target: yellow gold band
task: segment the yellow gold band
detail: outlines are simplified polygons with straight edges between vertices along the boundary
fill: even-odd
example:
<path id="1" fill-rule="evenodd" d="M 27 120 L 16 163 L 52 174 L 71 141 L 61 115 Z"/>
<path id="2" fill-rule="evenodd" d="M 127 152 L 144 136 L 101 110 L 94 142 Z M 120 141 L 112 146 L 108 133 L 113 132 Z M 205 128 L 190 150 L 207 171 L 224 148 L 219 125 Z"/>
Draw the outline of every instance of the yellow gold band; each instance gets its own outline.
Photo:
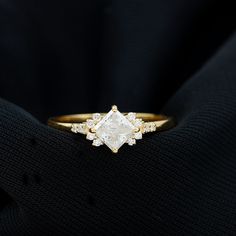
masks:
<path id="1" fill-rule="evenodd" d="M 65 115 L 53 117 L 48 119 L 48 125 L 61 130 L 66 130 L 75 133 L 85 134 L 87 139 L 93 141 L 92 146 L 99 146 L 105 144 L 115 153 L 119 151 L 118 150 L 124 143 L 128 143 L 131 146 L 136 144 L 136 140 L 142 139 L 142 135 L 146 133 L 157 131 L 161 131 L 166 130 L 171 128 L 175 125 L 174 121 L 172 117 L 168 117 L 164 115 L 159 115 L 151 113 L 143 113 L 125 112 L 123 113 L 119 112 L 117 106 L 113 105 L 111 110 L 107 113 L 93 113 L 81 114 Z"/>
<path id="2" fill-rule="evenodd" d="M 72 127 L 72 126 L 75 122 L 76 124 L 86 122 L 86 120 L 91 119 L 93 114 L 94 113 L 86 113 L 84 114 L 79 114 L 63 115 L 49 118 L 48 121 L 48 125 L 55 128 L 62 130 L 66 130 L 70 131 Z M 146 125 L 153 123 L 154 123 L 156 127 L 156 131 L 168 130 L 169 129 L 173 127 L 174 127 L 175 123 L 172 117 L 168 117 L 164 115 L 151 113 L 136 113 L 136 117 L 143 120 Z M 129 113 L 124 111 L 123 115 L 127 115 Z M 107 113 L 99 113 L 103 116 Z"/>

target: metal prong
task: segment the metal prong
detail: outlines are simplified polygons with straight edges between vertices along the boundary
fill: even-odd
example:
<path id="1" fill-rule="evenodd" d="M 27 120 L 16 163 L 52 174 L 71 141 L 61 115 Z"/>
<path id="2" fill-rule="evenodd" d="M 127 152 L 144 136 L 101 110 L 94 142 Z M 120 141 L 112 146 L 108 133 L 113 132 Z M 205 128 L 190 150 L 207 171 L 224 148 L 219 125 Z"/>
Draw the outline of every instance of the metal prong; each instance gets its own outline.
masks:
<path id="1" fill-rule="evenodd" d="M 117 106 L 115 105 L 112 106 L 112 111 L 115 112 L 118 110 Z"/>
<path id="2" fill-rule="evenodd" d="M 118 149 L 114 148 L 112 150 L 113 153 L 117 153 L 118 151 Z"/>
<path id="3" fill-rule="evenodd" d="M 134 132 L 138 132 L 140 129 L 141 128 L 135 127 Z"/>
<path id="4" fill-rule="evenodd" d="M 143 124 L 140 128 L 141 133 L 143 133 L 144 135 L 145 131 Z"/>
<path id="5" fill-rule="evenodd" d="M 94 133 L 96 132 L 96 129 L 95 128 L 91 128 L 91 132 Z"/>

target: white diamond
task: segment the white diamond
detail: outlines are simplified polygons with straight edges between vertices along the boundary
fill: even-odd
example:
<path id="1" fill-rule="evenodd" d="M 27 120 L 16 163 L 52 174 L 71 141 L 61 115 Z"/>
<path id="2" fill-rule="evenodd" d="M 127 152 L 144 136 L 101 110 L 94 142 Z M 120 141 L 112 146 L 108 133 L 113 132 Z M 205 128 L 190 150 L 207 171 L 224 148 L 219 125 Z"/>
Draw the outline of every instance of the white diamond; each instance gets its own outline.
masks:
<path id="1" fill-rule="evenodd" d="M 136 113 L 131 112 L 129 113 L 128 113 L 127 117 L 130 121 L 135 120 L 136 116 Z"/>
<path id="2" fill-rule="evenodd" d="M 88 132 L 86 138 L 89 140 L 94 140 L 96 136 L 95 133 Z"/>
<path id="3" fill-rule="evenodd" d="M 93 120 L 98 121 L 101 119 L 101 115 L 98 113 L 94 113 L 92 116 Z"/>
<path id="4" fill-rule="evenodd" d="M 110 112 L 106 114 L 103 118 L 94 128 L 96 131 L 96 135 L 112 150 L 118 150 L 131 136 L 132 138 L 135 129 L 134 125 L 121 113 L 118 111 L 113 111 L 111 110 Z"/>
<path id="5" fill-rule="evenodd" d="M 99 146 L 103 144 L 103 142 L 99 139 L 94 139 L 92 145 L 97 146 Z"/>
<path id="6" fill-rule="evenodd" d="M 142 123 L 142 119 L 135 119 L 134 123 L 135 127 L 140 127 L 141 126 L 143 122 Z"/>
<path id="7" fill-rule="evenodd" d="M 72 123 L 71 130 L 72 132 L 77 133 L 77 125 L 73 124 Z"/>
<path id="8" fill-rule="evenodd" d="M 137 131 L 134 135 L 134 138 L 137 139 L 142 139 L 142 134 L 140 130 L 138 133 Z"/>
<path id="9" fill-rule="evenodd" d="M 86 125 L 84 124 L 72 124 L 71 131 L 75 133 L 80 133 L 85 134 L 87 131 Z"/>
<path id="10" fill-rule="evenodd" d="M 144 131 L 147 132 L 152 132 L 156 130 L 156 126 L 154 122 L 147 122 L 146 124 L 145 122 Z"/>
<path id="11" fill-rule="evenodd" d="M 96 125 L 95 124 L 94 120 L 88 119 L 86 122 L 86 123 L 88 127 L 88 128 L 92 128 Z"/>
<path id="12" fill-rule="evenodd" d="M 129 138 L 127 142 L 130 146 L 131 146 L 135 144 L 136 144 L 136 140 L 132 138 Z"/>

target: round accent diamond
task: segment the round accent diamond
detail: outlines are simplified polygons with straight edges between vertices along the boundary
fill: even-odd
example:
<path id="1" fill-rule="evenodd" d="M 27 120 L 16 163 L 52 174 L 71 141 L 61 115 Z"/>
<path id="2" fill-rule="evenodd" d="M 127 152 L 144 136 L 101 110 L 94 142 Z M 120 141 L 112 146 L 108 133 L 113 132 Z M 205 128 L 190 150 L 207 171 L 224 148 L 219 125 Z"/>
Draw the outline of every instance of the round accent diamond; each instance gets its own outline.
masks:
<path id="1" fill-rule="evenodd" d="M 88 119 L 86 122 L 86 123 L 88 127 L 88 128 L 92 128 L 96 125 L 95 124 L 94 120 Z"/>
<path id="2" fill-rule="evenodd" d="M 89 140 L 94 140 L 96 137 L 95 133 L 88 132 L 86 138 Z"/>
<path id="3" fill-rule="evenodd" d="M 97 146 L 99 146 L 103 144 L 103 142 L 99 139 L 94 139 L 92 145 Z"/>
<path id="4" fill-rule="evenodd" d="M 134 124 L 135 127 L 140 127 L 141 126 L 143 122 L 142 119 L 135 119 Z"/>
<path id="5" fill-rule="evenodd" d="M 135 133 L 134 134 L 134 138 L 137 139 L 142 139 L 142 132 L 140 131 Z"/>
<path id="6" fill-rule="evenodd" d="M 72 124 L 71 129 L 72 132 L 76 133 L 80 133 L 85 134 L 87 131 L 86 125 L 84 124 Z"/>
<path id="7" fill-rule="evenodd" d="M 77 133 L 77 125 L 73 124 L 72 123 L 71 130 L 72 132 Z"/>
<path id="8" fill-rule="evenodd" d="M 92 116 L 93 120 L 98 121 L 101 119 L 101 114 L 99 113 L 94 113 Z"/>
<path id="9" fill-rule="evenodd" d="M 156 130 L 156 126 L 154 122 L 147 122 L 144 127 L 144 131 L 145 133 L 148 132 L 154 132 Z"/>
<path id="10" fill-rule="evenodd" d="M 136 144 L 136 140 L 132 138 L 129 138 L 127 142 L 130 146 L 131 146 L 135 144 Z"/>
<path id="11" fill-rule="evenodd" d="M 136 113 L 131 112 L 127 114 L 127 118 L 131 121 L 135 120 L 136 117 Z"/>

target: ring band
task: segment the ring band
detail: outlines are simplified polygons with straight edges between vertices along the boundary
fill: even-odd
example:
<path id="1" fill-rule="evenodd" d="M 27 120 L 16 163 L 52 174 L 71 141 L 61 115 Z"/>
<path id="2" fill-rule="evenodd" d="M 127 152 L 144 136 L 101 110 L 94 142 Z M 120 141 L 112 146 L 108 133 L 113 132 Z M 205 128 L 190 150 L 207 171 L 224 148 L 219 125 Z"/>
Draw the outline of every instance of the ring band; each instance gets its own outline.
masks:
<path id="1" fill-rule="evenodd" d="M 48 125 L 57 129 L 71 131 L 69 132 L 84 134 L 88 140 L 93 140 L 93 146 L 99 146 L 105 144 L 115 153 L 117 153 L 119 148 L 125 143 L 127 143 L 131 146 L 135 144 L 137 139 L 142 139 L 142 135 L 150 132 L 167 130 L 173 127 L 175 123 L 172 117 L 168 117 L 164 115 L 159 115 L 151 113 L 143 113 L 125 112 L 123 113 L 119 112 L 117 106 L 113 105 L 111 110 L 107 113 L 95 113 L 81 114 L 65 115 L 54 117 L 49 118 Z"/>

